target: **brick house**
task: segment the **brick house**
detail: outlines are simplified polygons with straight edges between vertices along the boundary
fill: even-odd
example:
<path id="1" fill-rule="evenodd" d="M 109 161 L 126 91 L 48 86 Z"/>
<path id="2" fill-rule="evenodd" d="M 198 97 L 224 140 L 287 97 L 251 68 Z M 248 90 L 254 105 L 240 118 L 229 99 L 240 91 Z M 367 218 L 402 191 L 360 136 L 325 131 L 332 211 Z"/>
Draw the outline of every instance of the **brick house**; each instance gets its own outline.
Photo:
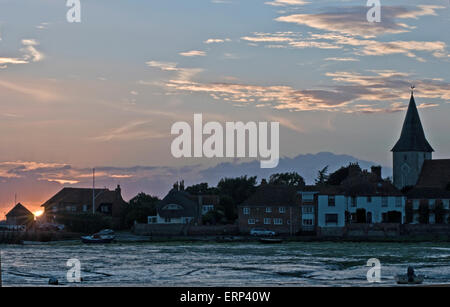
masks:
<path id="1" fill-rule="evenodd" d="M 69 188 L 65 187 L 42 205 L 45 211 L 44 210 L 45 217 L 48 222 L 54 222 L 57 215 L 66 213 L 73 214 L 88 214 L 93 212 L 92 208 L 93 204 L 93 189 L 85 188 Z M 127 204 L 122 198 L 120 185 L 115 190 L 103 189 L 95 189 L 95 212 L 103 215 L 112 217 L 113 221 L 113 225 L 119 223 L 120 217 L 123 207 Z"/>
<path id="2" fill-rule="evenodd" d="M 442 224 L 449 223 L 450 213 L 450 159 L 443 159 L 441 160 L 429 160 L 424 162 L 417 184 L 414 188 L 407 192 L 407 218 L 407 223 L 416 224 Z"/>
<path id="3" fill-rule="evenodd" d="M 239 229 L 241 233 L 248 233 L 255 228 L 261 228 L 274 231 L 280 234 L 296 235 L 301 229 L 301 213 L 300 208 L 301 198 L 297 192 L 297 188 L 281 185 L 262 184 L 258 188 L 255 193 L 242 203 L 238 208 L 238 217 Z"/>

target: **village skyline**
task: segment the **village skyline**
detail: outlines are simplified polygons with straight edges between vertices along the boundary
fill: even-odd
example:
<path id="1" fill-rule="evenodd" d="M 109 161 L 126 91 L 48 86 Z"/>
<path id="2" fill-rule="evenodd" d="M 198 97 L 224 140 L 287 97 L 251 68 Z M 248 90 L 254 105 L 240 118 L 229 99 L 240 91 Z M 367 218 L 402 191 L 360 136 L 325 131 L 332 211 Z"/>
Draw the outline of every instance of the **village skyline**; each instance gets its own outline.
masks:
<path id="1" fill-rule="evenodd" d="M 384 170 L 392 167 L 390 150 L 397 139 L 408 104 L 411 84 L 416 86 L 416 99 L 427 137 L 436 150 L 434 158 L 447 158 L 450 151 L 447 115 L 450 111 L 449 38 L 438 29 L 449 29 L 449 1 L 399 1 L 381 2 L 381 23 L 369 24 L 366 19 L 366 1 L 238 1 L 151 1 L 143 3 L 126 3 L 122 1 L 82 1 L 82 18 L 80 23 L 67 23 L 66 17 L 67 8 L 63 2 L 22 0 L 13 2 L 2 0 L 0 15 L 0 64 L 1 68 L 0 85 L 0 143 L 0 217 L 11 207 L 16 193 L 19 201 L 36 211 L 46 199 L 64 186 L 91 187 L 91 168 L 98 168 L 98 186 L 114 187 L 120 183 L 131 197 L 140 191 L 163 196 L 174 181 L 183 179 L 191 183 L 219 180 L 225 174 L 233 177 L 233 162 L 253 163 L 251 160 L 215 159 L 176 159 L 170 155 L 171 125 L 178 120 L 190 122 L 194 113 L 202 113 L 207 121 L 280 121 L 280 157 L 286 161 L 302 155 L 328 152 L 382 165 Z M 286 164 L 283 168 L 302 173 L 302 168 Z"/>

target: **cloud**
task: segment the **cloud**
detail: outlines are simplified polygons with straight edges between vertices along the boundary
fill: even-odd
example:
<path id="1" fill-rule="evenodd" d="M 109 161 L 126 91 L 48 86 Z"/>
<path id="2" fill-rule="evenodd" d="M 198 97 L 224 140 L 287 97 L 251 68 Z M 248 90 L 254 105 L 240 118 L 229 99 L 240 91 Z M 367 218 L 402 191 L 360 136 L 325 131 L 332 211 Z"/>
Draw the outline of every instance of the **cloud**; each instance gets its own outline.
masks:
<path id="1" fill-rule="evenodd" d="M 184 52 L 178 53 L 182 56 L 187 57 L 206 56 L 206 52 L 197 50 L 193 50 L 191 51 Z"/>
<path id="2" fill-rule="evenodd" d="M 343 71 L 326 73 L 326 77 L 331 77 L 335 84 L 325 87 L 316 89 L 297 89 L 290 86 L 280 85 L 261 85 L 232 82 L 228 83 L 223 82 L 211 83 L 198 82 L 192 79 L 193 74 L 178 75 L 174 78 L 165 81 L 161 84 L 169 92 L 191 94 L 206 94 L 216 100 L 221 100 L 237 106 L 245 106 L 264 107 L 282 110 L 301 111 L 334 111 L 349 113 L 383 113 L 396 112 L 403 109 L 393 102 L 408 99 L 408 89 L 414 76 L 409 74 L 392 70 L 377 70 L 364 74 Z M 419 89 L 415 97 L 450 101 L 450 84 L 441 80 L 431 79 L 421 79 L 413 81 Z M 428 108 L 436 105 L 435 104 L 427 104 Z M 177 69 L 183 71 L 182 67 Z"/>
<path id="3" fill-rule="evenodd" d="M 150 61 L 149 61 L 145 63 L 147 66 L 152 67 L 158 68 L 164 71 L 177 71 L 177 63 L 169 62 Z"/>
<path id="4" fill-rule="evenodd" d="M 316 14 L 295 14 L 278 17 L 276 21 L 301 25 L 320 30 L 340 33 L 345 35 L 358 36 L 365 38 L 372 38 L 384 34 L 395 34 L 407 32 L 412 28 L 407 24 L 397 21 L 399 19 L 407 19 L 416 18 L 420 16 L 432 15 L 436 15 L 436 10 L 444 8 L 440 6 L 421 5 L 414 9 L 408 9 L 404 7 L 383 6 L 381 23 L 372 23 L 368 22 L 366 16 L 368 8 L 364 6 L 352 7 L 342 7 L 329 9 L 327 12 Z"/>
<path id="5" fill-rule="evenodd" d="M 0 68 L 7 68 L 8 64 L 27 64 L 31 62 L 38 62 L 44 60 L 44 54 L 38 51 L 35 46 L 40 44 L 34 39 L 23 39 L 21 42 L 23 46 L 20 50 L 24 54 L 21 58 L 17 57 L 0 57 Z"/>
<path id="6" fill-rule="evenodd" d="M 328 57 L 330 58 L 325 58 L 325 61 L 331 61 L 346 62 L 350 62 L 359 61 L 359 59 L 348 57 Z"/>
<path id="7" fill-rule="evenodd" d="M 150 126 L 151 121 L 147 120 L 142 121 L 135 121 L 115 129 L 105 134 L 92 138 L 90 140 L 105 142 L 115 140 L 140 140 L 169 137 L 168 133 L 156 132 L 154 128 Z"/>
<path id="8" fill-rule="evenodd" d="M 223 39 L 219 39 L 211 38 L 203 42 L 206 44 L 218 44 L 220 43 L 231 42 L 231 39 L 227 38 Z"/>
<path id="9" fill-rule="evenodd" d="M 448 57 L 447 46 L 445 42 L 439 41 L 385 41 L 383 42 L 371 39 L 364 39 L 337 33 L 310 33 L 309 36 L 304 36 L 300 33 L 292 32 L 278 32 L 274 33 L 254 33 L 250 36 L 245 36 L 240 39 L 254 43 L 267 44 L 266 47 L 271 48 L 295 48 L 302 49 L 307 48 L 330 49 L 336 49 L 351 48 L 352 53 L 359 56 L 379 56 L 393 54 L 401 54 L 411 58 L 414 58 L 420 61 L 426 61 L 422 58 L 417 56 L 417 52 L 426 52 L 437 58 L 444 58 Z M 327 60 L 333 59 L 336 60 L 340 57 L 332 57 Z M 276 45 L 270 44 L 275 42 Z"/>
<path id="10" fill-rule="evenodd" d="M 283 6 L 302 5 L 304 5 L 310 3 L 302 0 L 273 0 L 275 1 L 265 2 L 265 4 L 273 6 Z"/>

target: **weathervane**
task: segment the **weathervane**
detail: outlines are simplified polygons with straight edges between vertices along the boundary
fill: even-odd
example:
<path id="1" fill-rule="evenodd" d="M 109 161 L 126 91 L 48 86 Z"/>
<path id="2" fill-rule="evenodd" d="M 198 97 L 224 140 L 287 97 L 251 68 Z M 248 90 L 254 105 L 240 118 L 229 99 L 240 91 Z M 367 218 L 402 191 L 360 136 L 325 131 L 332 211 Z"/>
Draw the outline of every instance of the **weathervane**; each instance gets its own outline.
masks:
<path id="1" fill-rule="evenodd" d="M 411 85 L 411 92 L 412 96 L 414 93 L 415 87 L 416 89 L 415 85 Z"/>

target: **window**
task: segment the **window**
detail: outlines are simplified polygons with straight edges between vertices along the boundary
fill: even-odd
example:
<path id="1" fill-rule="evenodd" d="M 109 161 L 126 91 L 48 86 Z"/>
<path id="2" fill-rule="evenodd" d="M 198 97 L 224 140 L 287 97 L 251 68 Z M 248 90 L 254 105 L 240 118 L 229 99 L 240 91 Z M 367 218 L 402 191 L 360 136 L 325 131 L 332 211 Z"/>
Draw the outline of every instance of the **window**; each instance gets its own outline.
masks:
<path id="1" fill-rule="evenodd" d="M 396 205 L 394 206 L 398 207 L 402 207 L 402 197 L 396 197 Z"/>
<path id="2" fill-rule="evenodd" d="M 333 206 L 334 208 L 335 204 L 335 196 L 328 196 L 328 206 Z"/>
<path id="3" fill-rule="evenodd" d="M 303 225 L 306 226 L 312 226 L 313 224 L 313 220 L 311 219 L 303 219 Z"/>
<path id="4" fill-rule="evenodd" d="M 58 212 L 58 207 L 57 206 L 53 206 L 52 208 L 52 212 L 54 213 Z"/>
<path id="5" fill-rule="evenodd" d="M 248 224 L 250 225 L 254 225 L 255 223 L 255 219 L 248 219 Z"/>
<path id="6" fill-rule="evenodd" d="M 305 214 L 312 214 L 313 212 L 313 206 L 303 206 L 302 211 Z"/>
<path id="7" fill-rule="evenodd" d="M 371 196 L 367 196 L 367 203 L 371 203 L 372 201 L 372 197 Z"/>
<path id="8" fill-rule="evenodd" d="M 243 214 L 245 215 L 249 215 L 250 211 L 250 209 L 246 207 L 247 208 L 243 208 Z"/>
<path id="9" fill-rule="evenodd" d="M 280 218 L 276 218 L 273 220 L 275 225 L 282 225 L 283 224 L 283 220 Z"/>
<path id="10" fill-rule="evenodd" d="M 268 213 L 272 213 L 272 208 L 270 207 L 266 207 L 265 212 Z"/>
<path id="11" fill-rule="evenodd" d="M 153 224 L 157 223 L 157 217 L 155 216 L 149 216 L 148 219 L 148 224 Z"/>
<path id="12" fill-rule="evenodd" d="M 87 205 L 83 205 L 83 210 L 82 208 L 83 212 L 86 212 L 88 210 L 88 206 Z"/>
<path id="13" fill-rule="evenodd" d="M 286 208 L 284 207 L 279 207 L 279 213 L 285 213 L 286 212 Z"/>
<path id="14" fill-rule="evenodd" d="M 214 205 L 203 205 L 202 209 L 202 213 L 205 214 L 209 212 L 214 210 Z"/>
<path id="15" fill-rule="evenodd" d="M 386 197 L 382 197 L 382 205 L 380 206 L 384 207 L 388 207 L 388 198 Z"/>
<path id="16" fill-rule="evenodd" d="M 266 225 L 270 225 L 271 223 L 271 218 L 264 218 L 264 224 Z"/>
<path id="17" fill-rule="evenodd" d="M 357 198 L 353 196 L 351 198 L 351 205 L 352 207 L 356 207 L 357 205 Z"/>
<path id="18" fill-rule="evenodd" d="M 338 214 L 326 214 L 325 217 L 325 221 L 326 225 L 331 224 L 338 224 Z"/>
<path id="19" fill-rule="evenodd" d="M 165 223 L 171 223 L 171 218 L 165 218 Z"/>

